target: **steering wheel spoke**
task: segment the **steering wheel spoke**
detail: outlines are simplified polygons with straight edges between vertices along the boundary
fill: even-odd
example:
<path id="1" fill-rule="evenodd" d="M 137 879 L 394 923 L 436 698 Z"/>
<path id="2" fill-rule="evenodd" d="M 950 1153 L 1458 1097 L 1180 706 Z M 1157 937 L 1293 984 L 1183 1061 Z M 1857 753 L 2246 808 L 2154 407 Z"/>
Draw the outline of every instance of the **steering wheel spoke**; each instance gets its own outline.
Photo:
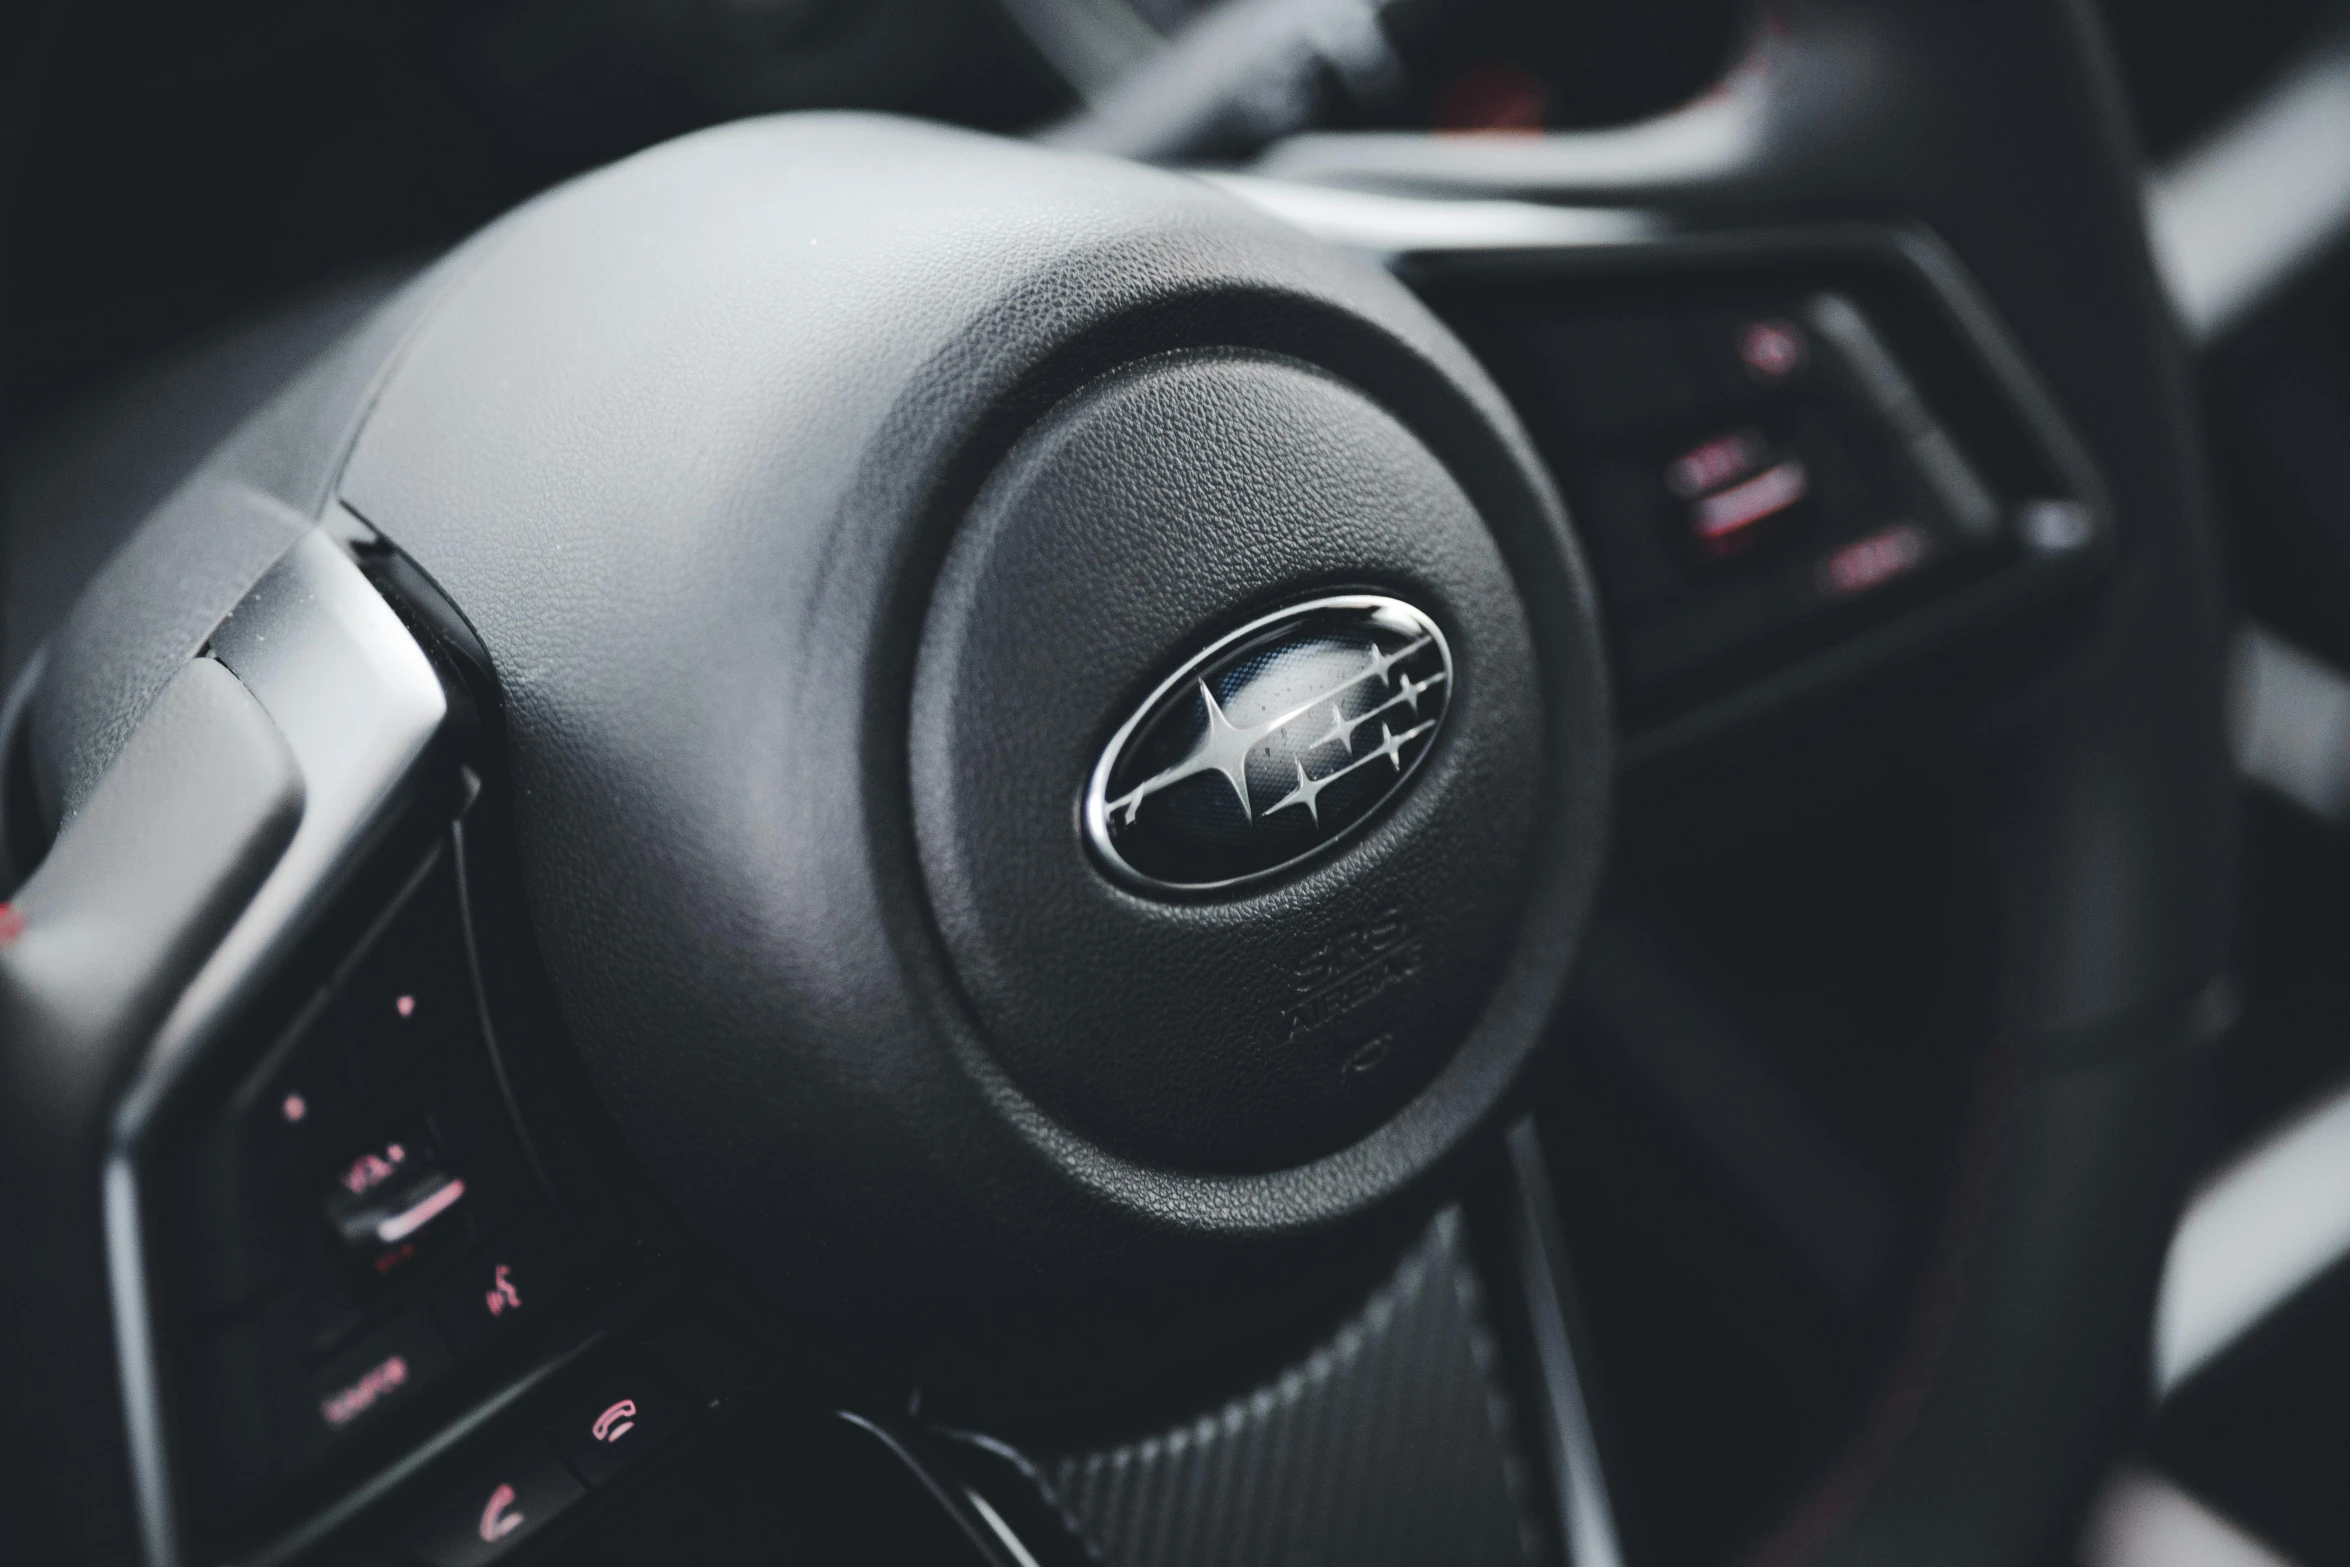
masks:
<path id="1" fill-rule="evenodd" d="M 1377 193 L 1257 176 L 1226 176 L 1228 189 L 1320 238 L 1378 255 L 1478 351 L 1528 423 L 1592 548 L 1614 642 L 1618 716 L 1635 760 L 1933 647 L 1964 639 L 2095 579 L 2113 561 L 2117 536 L 2108 493 L 2078 436 L 1948 249 L 1921 229 L 1841 223 L 1759 230 L 1678 224 L 1656 213 Z"/>

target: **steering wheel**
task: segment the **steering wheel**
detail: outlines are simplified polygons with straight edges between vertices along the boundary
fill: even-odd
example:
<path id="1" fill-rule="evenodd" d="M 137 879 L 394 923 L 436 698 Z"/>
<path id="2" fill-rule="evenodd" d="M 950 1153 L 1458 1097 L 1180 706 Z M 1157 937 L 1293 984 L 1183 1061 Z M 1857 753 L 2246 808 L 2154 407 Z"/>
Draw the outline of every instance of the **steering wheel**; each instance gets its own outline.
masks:
<path id="1" fill-rule="evenodd" d="M 1143 1562 L 1613 1559 L 1539 1137 L 1512 1117 L 1590 926 L 1620 770 L 1721 732 L 1808 721 L 1832 692 L 1964 674 L 1970 780 L 1999 872 L 1991 1071 L 1906 1347 L 1865 1427 L 1754 1559 L 2032 1563 L 2055 1549 L 2144 1398 L 2148 1302 L 2179 1189 L 2198 1056 L 2225 1025 L 2232 793 L 2221 714 L 2226 614 L 2181 351 L 2146 256 L 2130 141 L 2087 9 L 2068 0 L 1785 0 L 1719 91 L 1646 126 L 1522 139 L 1304 135 L 1221 180 L 869 116 L 782 116 L 689 136 L 548 192 L 438 261 L 212 456 L 90 586 L 9 711 L 9 830 L 40 858 L 0 927 L 0 1157 L 7 1173 L 6 1504 L 50 1561 L 595 1560 L 641 1546 L 718 1552 L 684 1517 L 721 1471 L 793 1498 L 777 1526 L 884 1555 L 943 1518 L 939 1560 Z M 1671 589 L 1632 595 L 1593 464 L 1677 353 L 1680 375 L 1755 413 L 1673 459 Z M 1832 482 L 1830 447 L 1899 511 L 1776 555 L 1768 592 L 1712 571 Z M 1049 1457 L 999 1432 L 1078 1431 Z"/>

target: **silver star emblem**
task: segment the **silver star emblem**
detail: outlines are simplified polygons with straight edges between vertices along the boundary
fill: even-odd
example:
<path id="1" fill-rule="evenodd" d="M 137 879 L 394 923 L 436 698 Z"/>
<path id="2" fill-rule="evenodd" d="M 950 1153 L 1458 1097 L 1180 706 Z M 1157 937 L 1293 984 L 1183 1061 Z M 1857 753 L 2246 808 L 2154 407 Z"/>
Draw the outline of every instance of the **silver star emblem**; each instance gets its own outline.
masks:
<path id="1" fill-rule="evenodd" d="M 1212 771 L 1222 774 L 1230 784 L 1245 816 L 1253 819 L 1244 766 L 1248 751 L 1294 714 L 1245 729 L 1232 725 L 1204 679 L 1196 685 L 1207 716 L 1205 728 L 1193 751 L 1183 760 L 1149 779 L 1108 806 L 1113 820 L 1123 811 L 1128 826 L 1146 797 L 1194 775 Z"/>
<path id="2" fill-rule="evenodd" d="M 1440 672 L 1418 681 L 1402 676 L 1397 694 L 1352 719 L 1345 718 L 1335 699 L 1374 678 L 1385 685 L 1396 665 L 1431 644 L 1425 635 L 1388 653 L 1373 647 L 1364 667 L 1304 702 L 1251 726 L 1233 725 L 1203 678 L 1195 683 L 1206 716 L 1203 730 L 1189 755 L 1106 804 L 1109 823 L 1131 826 L 1143 802 L 1154 794 L 1201 773 L 1215 772 L 1227 779 L 1246 819 L 1255 820 L 1247 783 L 1246 757 L 1259 743 L 1327 702 L 1333 726 L 1307 749 L 1335 742 L 1349 743 L 1359 725 L 1405 704 L 1417 717 L 1420 697 L 1448 675 Z M 1383 747 L 1316 780 L 1298 763 L 1299 785 L 1265 814 L 1302 803 L 1319 823 L 1315 798 L 1323 787 L 1371 759 L 1385 754 L 1401 772 L 1400 745 L 1434 727 L 1431 719 L 1397 736 L 1382 722 Z"/>
<path id="3" fill-rule="evenodd" d="M 1316 777 L 1307 774 L 1302 760 L 1296 763 L 1297 782 L 1291 791 L 1267 810 L 1267 816 L 1289 807 L 1303 805 L 1318 826 L 1318 796 L 1325 788 L 1365 765 L 1383 758 L 1389 760 L 1399 775 L 1403 768 L 1401 752 L 1408 743 L 1433 729 L 1435 720 L 1426 720 L 1397 735 L 1385 722 L 1381 724 L 1382 740 L 1379 746 L 1329 773 Z"/>
<path id="4" fill-rule="evenodd" d="M 1436 622 L 1404 601 L 1373 594 L 1343 594 L 1301 603 L 1233 627 L 1167 675 L 1115 733 L 1094 762 L 1080 805 L 1081 831 L 1106 870 L 1139 890 L 1238 887 L 1316 855 L 1361 824 L 1424 763 L 1455 695 L 1452 655 Z M 1172 788 L 1182 804 L 1144 812 L 1153 797 Z M 1220 802 L 1227 788 L 1241 815 L 1236 821 Z"/>

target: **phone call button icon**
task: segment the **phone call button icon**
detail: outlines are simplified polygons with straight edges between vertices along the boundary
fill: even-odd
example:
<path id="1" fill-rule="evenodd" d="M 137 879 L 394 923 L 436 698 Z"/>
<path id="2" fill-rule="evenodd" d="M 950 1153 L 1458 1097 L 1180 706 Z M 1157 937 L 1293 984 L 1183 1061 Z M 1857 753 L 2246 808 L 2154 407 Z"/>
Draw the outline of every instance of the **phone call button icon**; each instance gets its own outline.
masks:
<path id="1" fill-rule="evenodd" d="M 659 1375 L 648 1363 L 632 1356 L 613 1364 L 578 1387 L 578 1395 L 552 1429 L 560 1454 L 573 1470 L 592 1485 L 605 1482 L 684 1423 L 692 1406 L 669 1380 Z"/>
<path id="2" fill-rule="evenodd" d="M 496 1543 L 517 1530 L 527 1520 L 515 1508 L 517 1493 L 512 1485 L 502 1482 L 494 1488 L 483 1510 L 477 1532 L 485 1543 Z"/>
<path id="3" fill-rule="evenodd" d="M 485 1567 L 502 1559 L 547 1525 L 585 1494 L 584 1488 L 544 1444 L 535 1441 L 507 1453 L 454 1492 L 440 1510 L 409 1542 L 410 1555 L 432 1567 Z"/>
<path id="4" fill-rule="evenodd" d="M 616 1444 L 635 1428 L 635 1420 L 638 1410 L 634 1399 L 622 1398 L 609 1405 L 592 1423 L 590 1433 L 592 1439 L 607 1445 Z"/>

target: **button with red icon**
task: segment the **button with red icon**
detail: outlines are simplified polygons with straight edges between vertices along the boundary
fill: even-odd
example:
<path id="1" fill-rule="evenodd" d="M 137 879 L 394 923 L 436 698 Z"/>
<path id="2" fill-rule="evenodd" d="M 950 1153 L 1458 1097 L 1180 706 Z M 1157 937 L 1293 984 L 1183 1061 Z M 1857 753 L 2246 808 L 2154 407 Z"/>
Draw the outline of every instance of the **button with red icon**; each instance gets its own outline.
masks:
<path id="1" fill-rule="evenodd" d="M 479 1470 L 470 1482 L 460 1487 L 410 1539 L 406 1550 L 411 1558 L 432 1567 L 482 1567 L 500 1560 L 585 1495 L 584 1488 L 540 1442 L 534 1441 L 505 1455 L 498 1463 Z"/>
<path id="2" fill-rule="evenodd" d="M 1802 328 L 1786 318 L 1767 318 L 1742 324 L 1737 335 L 1738 358 L 1749 376 L 1760 385 L 1773 385 L 1793 378 L 1804 369 L 1810 358 L 1809 342 Z"/>
<path id="3" fill-rule="evenodd" d="M 451 1274 L 434 1295 L 434 1310 L 460 1355 L 545 1315 L 562 1288 L 558 1273 L 547 1259 L 547 1248 L 533 1239 L 528 1228 L 514 1228 L 475 1249 Z"/>
<path id="4" fill-rule="evenodd" d="M 1758 429 L 1740 428 L 1713 437 L 1673 456 L 1663 471 L 1664 488 L 1687 508 L 1687 544 L 1701 561 L 1717 561 L 1748 547 L 1767 531 L 1763 525 L 1783 516 L 1809 496 L 1812 482 L 1805 464 L 1772 444 Z"/>
<path id="5" fill-rule="evenodd" d="M 592 1485 L 603 1484 L 685 1424 L 694 1406 L 673 1380 L 660 1375 L 643 1358 L 631 1356 L 609 1365 L 580 1385 L 551 1430 L 558 1450 L 569 1466 Z"/>
<path id="6" fill-rule="evenodd" d="M 447 1254 L 470 1227 L 477 1199 L 466 1180 L 447 1165 L 422 1122 L 415 1122 L 347 1147 L 330 1168 L 320 1207 L 338 1241 L 353 1283 L 363 1297 L 371 1297 L 418 1272 L 425 1258 Z"/>
<path id="7" fill-rule="evenodd" d="M 328 1442 L 374 1429 L 414 1403 L 421 1392 L 449 1369 L 450 1358 L 430 1320 L 420 1311 L 410 1310 L 340 1354 L 308 1377 L 301 1397 L 299 1418 L 292 1422 L 287 1438 L 305 1456 Z"/>

